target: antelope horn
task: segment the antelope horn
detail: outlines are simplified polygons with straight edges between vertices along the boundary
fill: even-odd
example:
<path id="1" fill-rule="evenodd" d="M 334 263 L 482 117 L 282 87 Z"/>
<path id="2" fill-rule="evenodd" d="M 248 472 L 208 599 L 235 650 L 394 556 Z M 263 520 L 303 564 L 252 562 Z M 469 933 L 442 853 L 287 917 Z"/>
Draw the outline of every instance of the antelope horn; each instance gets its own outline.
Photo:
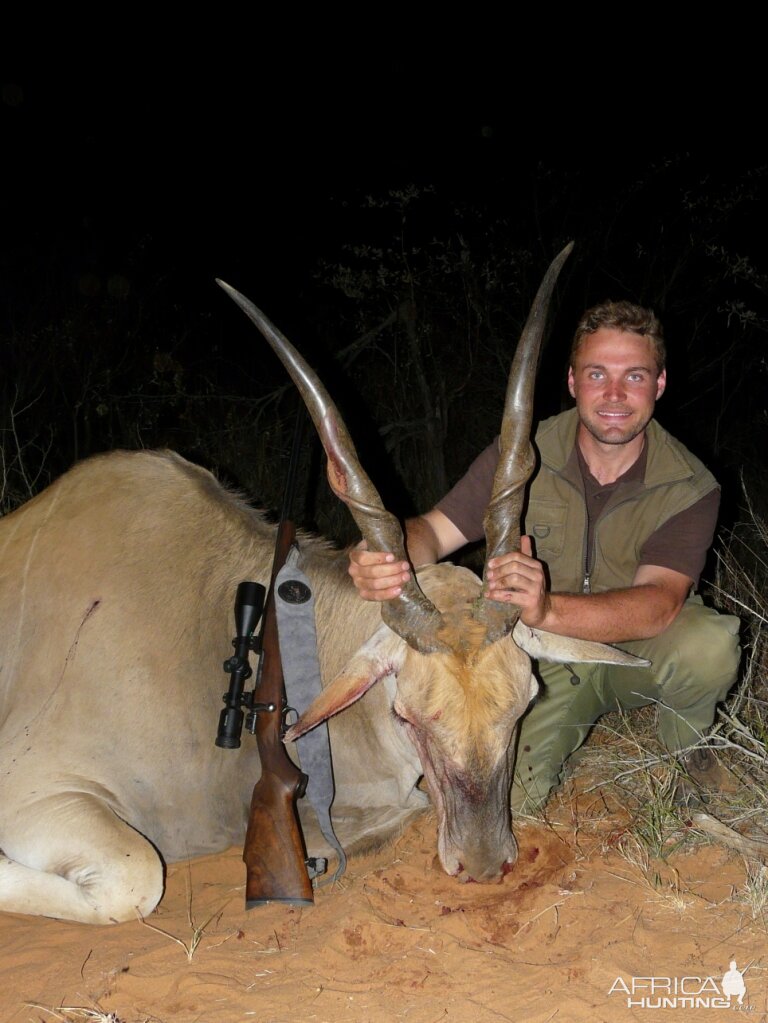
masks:
<path id="1" fill-rule="evenodd" d="M 218 283 L 257 327 L 280 359 L 299 391 L 311 415 L 327 456 L 327 476 L 332 490 L 348 507 L 371 551 L 392 552 L 397 560 L 406 560 L 404 537 L 399 520 L 385 509 L 380 496 L 362 467 L 353 443 L 339 412 L 319 378 L 289 341 L 252 302 L 226 283 L 217 279 Z M 404 586 L 400 597 L 382 604 L 382 617 L 385 623 L 411 647 L 425 654 L 445 647 L 436 636 L 442 625 L 442 615 L 421 590 L 413 574 L 410 582 Z"/>
<path id="2" fill-rule="evenodd" d="M 572 241 L 552 261 L 540 285 L 518 343 L 509 376 L 500 439 L 500 457 L 494 480 L 492 495 L 484 516 L 484 529 L 487 543 L 486 560 L 520 548 L 521 518 L 525 487 L 535 467 L 535 458 L 530 439 L 533 408 L 533 393 L 540 348 L 550 301 L 559 273 L 573 246 Z M 520 608 L 487 599 L 484 603 L 483 615 L 488 624 L 487 642 L 492 642 L 512 629 L 520 614 Z"/>

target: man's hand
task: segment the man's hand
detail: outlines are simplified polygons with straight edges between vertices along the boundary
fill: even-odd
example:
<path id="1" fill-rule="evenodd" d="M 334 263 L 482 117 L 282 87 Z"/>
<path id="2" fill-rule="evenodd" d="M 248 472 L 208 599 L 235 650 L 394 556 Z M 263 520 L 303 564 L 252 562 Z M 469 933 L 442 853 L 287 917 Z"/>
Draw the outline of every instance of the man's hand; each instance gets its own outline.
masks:
<path id="1" fill-rule="evenodd" d="M 522 609 L 521 618 L 524 624 L 534 627 L 539 626 L 544 620 L 549 610 L 550 600 L 546 584 L 546 578 L 542 564 L 532 556 L 532 548 L 530 536 L 521 536 L 521 551 L 509 553 L 490 560 L 487 565 L 486 578 L 488 586 L 487 597 L 498 601 L 516 604 Z"/>
<path id="2" fill-rule="evenodd" d="M 693 579 L 670 569 L 649 565 L 639 565 L 630 587 L 589 594 L 551 593 L 547 591 L 543 565 L 532 557 L 531 538 L 522 536 L 521 551 L 490 559 L 486 575 L 488 580 L 487 595 L 493 599 L 518 605 L 522 609 L 521 620 L 526 625 L 561 635 L 607 643 L 618 643 L 655 637 L 670 625 L 681 609 L 693 584 Z"/>
<path id="3" fill-rule="evenodd" d="M 411 566 L 408 561 L 396 560 L 392 553 L 376 553 L 368 551 L 366 541 L 361 541 L 350 553 L 350 565 L 348 570 L 361 597 L 368 600 L 381 601 L 392 599 L 400 595 L 404 584 L 411 579 Z M 416 567 L 434 563 L 458 549 L 467 543 L 467 539 L 453 523 L 440 511 L 433 509 L 423 515 L 405 521 L 405 538 L 407 552 Z"/>
<path id="4" fill-rule="evenodd" d="M 350 564 L 348 570 L 361 598 L 373 601 L 385 601 L 398 596 L 402 591 L 402 587 L 410 578 L 410 564 L 406 561 L 396 561 L 392 553 L 375 553 L 367 550 L 367 543 L 363 540 L 350 551 Z"/>

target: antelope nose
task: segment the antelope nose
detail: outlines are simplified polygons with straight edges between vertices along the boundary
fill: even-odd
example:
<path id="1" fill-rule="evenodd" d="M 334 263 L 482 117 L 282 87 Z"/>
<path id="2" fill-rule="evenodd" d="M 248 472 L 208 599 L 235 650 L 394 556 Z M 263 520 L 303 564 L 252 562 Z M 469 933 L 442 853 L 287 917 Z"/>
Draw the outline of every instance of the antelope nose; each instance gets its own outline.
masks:
<path id="1" fill-rule="evenodd" d="M 462 883 L 475 883 L 486 884 L 501 883 L 504 877 L 513 870 L 515 859 L 507 858 L 499 866 L 484 865 L 470 862 L 459 864 L 460 868 L 456 878 Z"/>

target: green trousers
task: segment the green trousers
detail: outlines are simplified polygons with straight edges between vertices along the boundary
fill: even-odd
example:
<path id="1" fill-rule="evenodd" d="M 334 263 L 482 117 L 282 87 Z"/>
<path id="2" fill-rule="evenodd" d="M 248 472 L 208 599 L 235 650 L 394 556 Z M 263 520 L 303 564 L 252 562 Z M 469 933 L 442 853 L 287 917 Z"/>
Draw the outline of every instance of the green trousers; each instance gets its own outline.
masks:
<path id="1" fill-rule="evenodd" d="M 716 704 L 723 700 L 735 681 L 740 658 L 739 618 L 720 614 L 704 606 L 699 597 L 688 600 L 671 626 L 653 639 L 618 644 L 622 649 L 652 661 L 651 668 L 632 668 L 612 665 L 539 663 L 538 674 L 543 686 L 538 699 L 521 721 L 512 791 L 512 810 L 530 810 L 542 804 L 551 790 L 560 782 L 565 759 L 581 745 L 600 715 L 619 708 L 629 709 L 655 702 L 659 704 L 659 738 L 668 750 L 675 752 L 695 743 L 714 721 Z"/>

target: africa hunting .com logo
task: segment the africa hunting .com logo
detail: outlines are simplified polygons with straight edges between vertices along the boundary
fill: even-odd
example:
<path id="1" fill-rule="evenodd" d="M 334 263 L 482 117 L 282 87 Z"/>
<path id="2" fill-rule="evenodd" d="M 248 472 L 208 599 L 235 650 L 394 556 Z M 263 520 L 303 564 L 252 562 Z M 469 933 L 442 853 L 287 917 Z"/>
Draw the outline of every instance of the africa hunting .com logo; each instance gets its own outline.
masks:
<path id="1" fill-rule="evenodd" d="M 731 960 L 729 967 L 720 981 L 711 976 L 702 977 L 698 976 L 671 977 L 653 976 L 623 978 L 617 977 L 607 992 L 609 996 L 624 996 L 628 1008 L 663 1009 L 739 1009 L 749 1012 L 751 1007 L 745 1003 L 747 991 L 744 976 L 752 963 L 739 971 L 735 960 Z"/>

